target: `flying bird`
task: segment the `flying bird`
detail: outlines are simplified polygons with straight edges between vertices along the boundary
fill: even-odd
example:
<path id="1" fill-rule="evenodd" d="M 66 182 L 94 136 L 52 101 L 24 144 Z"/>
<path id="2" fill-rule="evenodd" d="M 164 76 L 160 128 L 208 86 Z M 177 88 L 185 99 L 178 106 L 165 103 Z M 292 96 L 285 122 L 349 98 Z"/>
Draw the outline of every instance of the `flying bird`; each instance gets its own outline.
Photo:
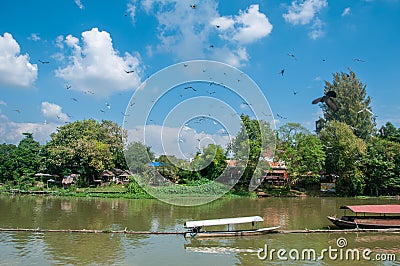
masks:
<path id="1" fill-rule="evenodd" d="M 196 89 L 191 86 L 186 87 L 184 88 L 185 90 L 188 89 L 192 89 L 194 91 L 198 91 Z"/>
<path id="2" fill-rule="evenodd" d="M 40 63 L 45 64 L 49 64 L 51 62 L 47 61 L 38 60 Z"/>
<path id="3" fill-rule="evenodd" d="M 220 28 L 220 25 L 216 25 L 215 24 L 216 28 Z"/>
<path id="4" fill-rule="evenodd" d="M 18 109 L 17 109 L 12 110 L 18 113 L 20 113 L 22 112 Z"/>
<path id="5" fill-rule="evenodd" d="M 135 72 L 134 70 L 123 70 L 128 74 Z"/>
<path id="6" fill-rule="evenodd" d="M 105 103 L 108 109 L 112 109 L 111 108 L 110 104 L 106 103 Z"/>
<path id="7" fill-rule="evenodd" d="M 287 117 L 285 117 L 279 114 L 277 114 L 277 118 L 278 117 L 282 119 L 287 119 Z"/>
<path id="8" fill-rule="evenodd" d="M 367 112 L 374 116 L 376 115 L 369 109 L 365 107 L 365 108 L 362 109 L 357 112 L 358 114 L 363 112 Z"/>
<path id="9" fill-rule="evenodd" d="M 293 94 L 296 95 L 300 92 L 298 91 L 293 90 Z"/>
<path id="10" fill-rule="evenodd" d="M 65 85 L 67 90 L 69 90 L 72 86 L 68 84 Z"/>
<path id="11" fill-rule="evenodd" d="M 353 58 L 353 61 L 358 62 L 365 62 L 367 61 L 357 58 Z"/>
<path id="12" fill-rule="evenodd" d="M 196 9 L 197 7 L 197 5 L 195 4 L 189 6 L 193 9 Z"/>
<path id="13" fill-rule="evenodd" d="M 208 46 L 211 48 L 212 48 L 216 47 L 213 45 Z"/>
<path id="14" fill-rule="evenodd" d="M 286 69 L 283 69 L 278 73 L 281 74 L 283 77 L 285 70 Z"/>
<path id="15" fill-rule="evenodd" d="M 338 109 L 337 105 L 336 104 L 331 98 L 336 98 L 336 92 L 332 91 L 328 91 L 325 95 L 316 99 L 312 101 L 312 104 L 316 104 L 321 102 L 325 102 L 330 109 L 336 112 Z"/>
<path id="16" fill-rule="evenodd" d="M 291 53 L 288 53 L 287 55 L 292 58 L 296 60 L 297 59 L 295 55 Z"/>
<path id="17" fill-rule="evenodd" d="M 77 102 L 79 101 L 75 98 L 71 98 L 73 101 Z"/>

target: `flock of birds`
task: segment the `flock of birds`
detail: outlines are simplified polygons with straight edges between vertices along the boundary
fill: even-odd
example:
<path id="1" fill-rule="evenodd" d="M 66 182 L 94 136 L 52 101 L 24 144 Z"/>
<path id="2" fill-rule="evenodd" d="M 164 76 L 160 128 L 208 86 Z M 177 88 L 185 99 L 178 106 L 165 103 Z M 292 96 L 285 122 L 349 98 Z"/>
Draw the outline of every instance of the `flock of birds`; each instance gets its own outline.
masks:
<path id="1" fill-rule="evenodd" d="M 311 104 L 316 104 L 321 103 L 326 104 L 331 110 L 335 112 L 339 109 L 334 99 L 338 96 L 335 91 L 328 91 L 326 94 L 313 100 Z M 367 108 L 363 108 L 356 113 L 367 112 L 375 116 L 371 110 Z M 188 90 L 197 91 L 197 89 L 192 86 L 184 87 L 184 90 Z M 297 57 L 292 53 L 286 53 L 291 58 L 297 61 Z M 351 59 L 356 62 L 366 62 L 365 60 L 358 58 Z M 136 72 L 133 70 L 128 70 L 124 69 L 125 74 L 130 74 Z M 96 94 L 92 91 L 88 90 L 83 92 L 85 94 L 89 94 L 93 95 Z M 278 73 L 283 77 L 285 73 L 285 69 L 281 69 Z M 277 113 L 277 117 L 281 119 L 287 119 L 287 117 Z M 107 109 L 111 110 L 111 105 L 106 102 L 105 104 Z M 72 86 L 66 83 L 66 90 L 70 90 Z M 49 61 L 45 61 L 39 60 L 40 63 L 45 64 L 49 64 Z M 193 9 L 197 9 L 197 5 L 196 4 L 189 6 Z M 206 91 L 211 95 L 217 93 L 214 91 Z M 293 90 L 293 95 L 296 95 L 300 92 Z M 78 102 L 78 98 L 71 98 L 73 101 Z M 103 109 L 100 109 L 100 112 L 104 113 L 107 112 Z M 15 109 L 16 112 L 21 113 L 21 110 Z M 130 106 L 132 106 L 136 103 L 132 102 L 131 101 Z M 243 102 L 243 104 L 247 105 L 251 105 L 249 103 Z M 188 67 L 188 64 L 184 64 L 183 67 Z M 210 82 L 210 86 L 214 84 L 214 82 Z M 219 24 L 215 26 L 219 29 Z M 322 61 L 326 62 L 326 59 L 322 59 Z M 184 97 L 181 93 L 179 97 Z M 215 46 L 211 45 L 209 46 L 212 48 Z M 57 116 L 59 120 L 62 117 Z M 153 121 L 155 120 L 150 120 Z"/>

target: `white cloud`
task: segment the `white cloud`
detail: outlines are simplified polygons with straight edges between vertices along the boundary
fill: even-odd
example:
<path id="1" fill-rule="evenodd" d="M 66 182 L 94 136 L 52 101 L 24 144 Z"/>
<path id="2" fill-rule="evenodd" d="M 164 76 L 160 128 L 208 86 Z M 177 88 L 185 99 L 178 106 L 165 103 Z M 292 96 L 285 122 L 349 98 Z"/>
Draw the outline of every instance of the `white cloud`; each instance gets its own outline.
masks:
<path id="1" fill-rule="evenodd" d="M 132 22 L 135 23 L 136 9 L 136 0 L 130 0 L 132 1 L 127 4 L 127 12 L 131 18 Z"/>
<path id="2" fill-rule="evenodd" d="M 327 0 L 308 0 L 298 1 L 294 0 L 289 8 L 288 12 L 282 15 L 285 21 L 294 25 L 298 24 L 303 25 L 310 23 L 314 17 L 320 10 L 328 5 Z"/>
<path id="3" fill-rule="evenodd" d="M 7 103 L 2 100 L 0 100 L 0 105 L 5 106 L 7 106 Z"/>
<path id="4" fill-rule="evenodd" d="M 245 11 L 240 10 L 238 15 L 234 17 L 220 17 L 213 20 L 211 24 L 220 25 L 219 29 L 221 32 L 221 37 L 228 40 L 234 40 L 242 44 L 246 44 L 251 43 L 260 39 L 270 34 L 272 30 L 273 26 L 269 21 L 265 14 L 259 12 L 259 5 L 257 4 L 252 5 Z"/>
<path id="5" fill-rule="evenodd" d="M 39 41 L 41 38 L 35 33 L 31 33 L 30 37 L 28 39 L 32 40 L 33 41 Z"/>
<path id="6" fill-rule="evenodd" d="M 205 48 L 209 46 L 209 37 L 210 33 L 213 28 L 209 22 L 211 17 L 217 17 L 218 14 L 216 10 L 217 6 L 216 2 L 213 0 L 204 0 L 197 9 L 192 9 L 187 1 L 153 1 L 151 5 L 150 5 L 149 1 L 145 2 L 146 5 L 153 7 L 157 4 L 163 7 L 161 7 L 153 10 L 154 13 L 158 20 L 158 28 L 159 32 L 158 36 L 161 42 L 158 46 L 158 51 L 165 52 L 171 52 L 175 54 L 178 59 L 184 60 L 204 58 L 205 56 Z"/>
<path id="7" fill-rule="evenodd" d="M 323 36 L 324 36 L 325 32 L 323 30 L 323 23 L 320 19 L 316 18 L 314 22 L 312 26 L 311 25 L 311 30 L 308 35 L 311 39 L 315 40 Z"/>
<path id="8" fill-rule="evenodd" d="M 20 47 L 19 45 L 10 33 L 4 33 L 4 37 L 0 35 L 0 85 L 7 85 L 23 87 L 29 87 L 33 85 L 37 78 L 38 72 L 38 68 L 36 64 L 31 64 L 29 61 L 29 54 L 21 55 L 20 52 Z"/>
<path id="9" fill-rule="evenodd" d="M 346 7 L 343 11 L 341 15 L 342 17 L 345 16 L 350 15 L 351 11 L 351 8 L 350 7 Z"/>
<path id="10" fill-rule="evenodd" d="M 118 51 L 113 48 L 112 40 L 110 34 L 105 31 L 100 31 L 96 28 L 82 33 L 82 45 L 79 39 L 71 35 L 65 37 L 64 42 L 71 51 L 71 54 L 68 59 L 68 65 L 63 68 L 56 69 L 56 76 L 65 79 L 72 87 L 72 89 L 84 92 L 89 90 L 94 92 L 96 96 L 106 97 L 118 91 L 125 91 L 137 87 L 140 83 L 140 77 L 141 69 L 139 65 L 140 61 L 139 54 L 132 55 L 126 52 L 121 57 Z M 128 70 L 134 70 L 135 72 L 127 74 Z"/>
<path id="11" fill-rule="evenodd" d="M 218 11 L 218 3 L 214 0 L 205 0 L 198 4 L 196 9 L 190 8 L 193 2 L 188 1 L 166 0 L 146 0 L 141 2 L 141 7 L 147 12 L 156 16 L 158 23 L 158 35 L 160 42 L 152 52 L 173 53 L 177 59 L 181 60 L 202 59 L 224 59 L 223 61 L 229 63 L 234 62 L 234 66 L 240 66 L 249 59 L 245 46 L 258 40 L 270 34 L 272 26 L 265 14 L 261 13 L 257 4 L 251 5 L 244 11 L 240 10 L 236 16 L 221 16 Z M 211 44 L 213 44 L 213 48 L 209 49 Z M 223 45 L 218 45 L 218 43 L 223 43 Z"/>
<path id="12" fill-rule="evenodd" d="M 65 122 L 69 120 L 69 119 L 68 115 L 62 112 L 62 108 L 58 105 L 53 103 L 46 102 L 42 102 L 41 107 L 41 111 L 43 115 L 45 118 L 51 120 L 49 121 L 54 121 Z"/>
<path id="13" fill-rule="evenodd" d="M 152 151 L 158 156 L 163 154 L 168 155 L 173 155 L 178 158 L 185 159 L 193 158 L 199 148 L 201 150 L 209 145 L 213 143 L 225 148 L 229 141 L 229 136 L 218 134 L 210 134 L 203 132 L 198 132 L 194 129 L 189 127 L 185 127 L 184 130 L 180 130 L 180 128 L 176 128 L 157 125 L 147 125 L 146 127 L 138 126 L 131 130 L 128 130 L 128 142 L 141 141 L 147 146 L 150 146 Z M 143 141 L 143 137 L 145 134 L 145 141 Z"/>
<path id="14" fill-rule="evenodd" d="M 229 48 L 226 46 L 219 48 L 214 48 L 214 50 L 212 55 L 213 59 L 220 61 L 225 62 L 230 65 L 237 67 L 243 66 L 243 62 L 245 62 L 249 61 L 249 56 L 247 52 L 246 48 L 243 47 L 236 50 L 231 49 L 233 48 Z"/>
<path id="15" fill-rule="evenodd" d="M 5 143 L 18 145 L 17 144 L 25 137 L 21 134 L 26 132 L 33 133 L 34 140 L 35 140 L 43 144 L 50 140 L 50 134 L 56 131 L 59 124 L 53 123 L 18 123 L 6 120 L 6 117 L 0 117 L 0 143 Z"/>
<path id="16" fill-rule="evenodd" d="M 75 0 L 75 4 L 81 9 L 84 9 L 84 7 L 81 1 L 82 0 Z"/>
<path id="17" fill-rule="evenodd" d="M 64 40 L 64 36 L 62 35 L 60 35 L 56 37 L 55 43 L 56 47 L 61 48 L 59 49 L 63 49 L 64 47 L 64 43 L 63 45 Z"/>
<path id="18" fill-rule="evenodd" d="M 218 29 L 222 30 L 223 31 L 228 29 L 232 29 L 234 27 L 235 21 L 232 17 L 228 16 L 221 16 L 223 17 L 218 17 L 213 19 L 211 22 L 212 25 L 218 27 Z"/>

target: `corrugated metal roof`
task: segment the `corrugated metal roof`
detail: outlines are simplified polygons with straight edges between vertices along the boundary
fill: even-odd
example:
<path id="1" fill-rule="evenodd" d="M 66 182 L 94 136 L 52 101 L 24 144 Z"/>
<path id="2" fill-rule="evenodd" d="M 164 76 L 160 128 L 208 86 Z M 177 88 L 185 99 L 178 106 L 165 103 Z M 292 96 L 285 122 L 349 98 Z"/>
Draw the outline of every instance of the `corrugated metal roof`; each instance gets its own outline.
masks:
<path id="1" fill-rule="evenodd" d="M 372 213 L 379 214 L 377 213 L 386 214 L 400 214 L 400 204 L 395 204 L 397 205 L 392 204 L 394 205 L 358 205 L 346 206 L 342 206 L 341 209 L 349 209 L 354 212 L 359 213 Z"/>
<path id="2" fill-rule="evenodd" d="M 185 222 L 184 227 L 187 228 L 192 228 L 206 226 L 226 225 L 231 224 L 237 224 L 255 222 L 262 222 L 263 218 L 259 216 L 252 216 L 248 217 L 228 218 L 219 219 L 205 220 L 193 221 L 189 221 Z"/>

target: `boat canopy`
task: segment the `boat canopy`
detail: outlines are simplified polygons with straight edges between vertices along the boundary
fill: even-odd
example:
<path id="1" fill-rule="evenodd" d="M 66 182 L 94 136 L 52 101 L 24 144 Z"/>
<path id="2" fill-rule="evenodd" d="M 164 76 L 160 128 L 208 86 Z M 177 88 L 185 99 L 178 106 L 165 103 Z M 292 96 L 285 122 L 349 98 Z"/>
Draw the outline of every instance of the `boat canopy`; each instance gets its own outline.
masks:
<path id="1" fill-rule="evenodd" d="M 187 221 L 184 223 L 184 227 L 187 228 L 193 228 L 207 226 L 225 225 L 232 224 L 250 223 L 253 222 L 262 222 L 263 218 L 259 216 L 251 216 L 249 217 L 245 217 L 229 218 L 217 219 L 207 220 L 191 221 Z"/>
<path id="2" fill-rule="evenodd" d="M 349 209 L 354 212 L 357 213 L 366 213 L 385 214 L 400 214 L 400 204 L 392 204 L 388 205 L 359 205 L 345 206 L 341 206 L 340 209 Z"/>

